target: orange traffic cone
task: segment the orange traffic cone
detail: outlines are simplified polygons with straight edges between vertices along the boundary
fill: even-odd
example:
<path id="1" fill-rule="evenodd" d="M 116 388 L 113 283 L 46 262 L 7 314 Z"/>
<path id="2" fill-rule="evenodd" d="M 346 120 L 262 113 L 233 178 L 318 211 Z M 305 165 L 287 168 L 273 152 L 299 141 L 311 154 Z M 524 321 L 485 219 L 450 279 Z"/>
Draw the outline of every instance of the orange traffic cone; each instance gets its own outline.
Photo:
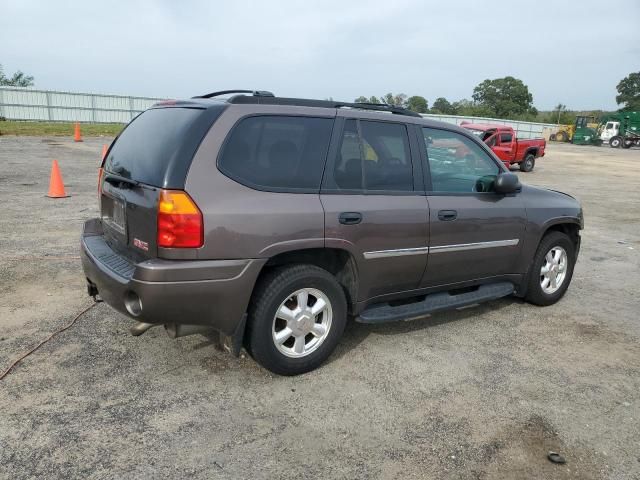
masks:
<path id="1" fill-rule="evenodd" d="M 108 147 L 105 143 L 102 148 L 102 152 L 101 156 L 102 160 L 104 160 L 106 156 L 108 149 Z"/>
<path id="2" fill-rule="evenodd" d="M 49 190 L 47 196 L 51 198 L 60 198 L 69 197 L 66 193 L 57 160 L 53 159 L 50 180 Z"/>
<path id="3" fill-rule="evenodd" d="M 80 126 L 79 122 L 76 122 L 75 124 L 75 128 L 74 141 L 77 142 L 82 142 Z"/>

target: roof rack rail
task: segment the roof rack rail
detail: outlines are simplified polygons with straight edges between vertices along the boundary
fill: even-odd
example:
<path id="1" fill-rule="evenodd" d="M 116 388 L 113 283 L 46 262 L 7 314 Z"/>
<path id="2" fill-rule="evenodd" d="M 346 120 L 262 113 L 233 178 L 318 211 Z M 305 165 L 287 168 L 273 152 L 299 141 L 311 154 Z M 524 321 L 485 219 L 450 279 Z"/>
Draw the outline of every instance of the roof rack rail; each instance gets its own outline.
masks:
<path id="1" fill-rule="evenodd" d="M 237 95 L 227 100 L 228 103 L 237 104 L 263 104 L 276 105 L 305 106 L 327 108 L 350 108 L 377 111 L 422 118 L 420 114 L 404 108 L 385 104 L 358 103 L 346 102 L 339 102 L 331 100 L 325 100 L 305 99 L 281 97 L 255 95 L 251 96 L 241 95 Z"/>
<path id="2" fill-rule="evenodd" d="M 224 95 L 233 94 L 245 94 L 249 93 L 253 96 L 260 97 L 274 97 L 274 94 L 272 92 L 261 90 L 244 90 L 241 89 L 237 90 L 228 90 L 218 91 L 198 96 L 191 97 L 193 98 L 211 98 Z"/>
<path id="3" fill-rule="evenodd" d="M 389 111 L 395 114 L 411 116 L 422 118 L 422 116 L 418 113 L 403 107 L 385 104 L 380 104 L 364 102 L 356 102 L 354 103 L 345 103 L 344 105 L 352 108 L 356 108 L 367 109 L 377 111 Z"/>

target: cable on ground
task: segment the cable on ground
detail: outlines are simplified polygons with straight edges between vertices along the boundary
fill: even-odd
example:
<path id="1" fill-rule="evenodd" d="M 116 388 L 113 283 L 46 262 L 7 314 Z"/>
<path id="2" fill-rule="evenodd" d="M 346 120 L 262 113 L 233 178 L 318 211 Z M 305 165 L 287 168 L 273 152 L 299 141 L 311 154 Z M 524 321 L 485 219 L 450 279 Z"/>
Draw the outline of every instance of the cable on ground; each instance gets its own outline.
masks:
<path id="1" fill-rule="evenodd" d="M 71 322 L 54 332 L 31 349 L 25 353 L 13 362 L 0 376 L 0 380 L 3 380 L 11 371 L 15 367 L 23 360 L 40 348 L 42 346 L 59 334 L 63 332 L 73 326 L 80 317 L 96 305 L 96 303 L 93 303 L 81 311 Z"/>

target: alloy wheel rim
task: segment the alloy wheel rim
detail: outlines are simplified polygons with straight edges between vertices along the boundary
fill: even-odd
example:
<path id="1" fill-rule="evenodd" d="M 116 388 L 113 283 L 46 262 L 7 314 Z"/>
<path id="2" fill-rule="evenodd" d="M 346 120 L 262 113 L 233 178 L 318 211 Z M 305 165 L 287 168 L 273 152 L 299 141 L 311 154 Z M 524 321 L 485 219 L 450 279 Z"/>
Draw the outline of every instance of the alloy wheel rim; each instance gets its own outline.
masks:
<path id="1" fill-rule="evenodd" d="M 328 298 L 322 291 L 312 288 L 302 288 L 289 295 L 279 306 L 274 317 L 272 325 L 272 339 L 278 351 L 289 358 L 299 358 L 304 357 L 317 350 L 327 337 L 331 327 L 333 314 L 331 304 Z"/>
<path id="2" fill-rule="evenodd" d="M 544 293 L 549 294 L 553 294 L 558 291 L 563 284 L 566 278 L 568 263 L 568 257 L 565 249 L 559 246 L 553 246 L 548 252 L 545 257 L 545 260 L 541 268 L 540 275 L 540 284 Z"/>

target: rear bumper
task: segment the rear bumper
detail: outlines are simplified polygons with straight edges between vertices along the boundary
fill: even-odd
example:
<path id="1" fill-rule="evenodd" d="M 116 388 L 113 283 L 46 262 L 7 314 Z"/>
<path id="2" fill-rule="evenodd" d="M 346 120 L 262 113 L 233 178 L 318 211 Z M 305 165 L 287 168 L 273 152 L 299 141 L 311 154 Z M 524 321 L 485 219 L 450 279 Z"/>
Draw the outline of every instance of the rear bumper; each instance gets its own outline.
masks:
<path id="1" fill-rule="evenodd" d="M 92 219 L 85 223 L 81 239 L 81 261 L 90 289 L 95 288 L 102 299 L 113 308 L 141 322 L 160 324 L 183 324 L 208 326 L 228 336 L 235 336 L 241 326 L 255 282 L 266 259 L 226 260 L 190 260 L 182 261 L 155 259 L 134 263 L 114 251 L 104 240 L 100 219 Z"/>

